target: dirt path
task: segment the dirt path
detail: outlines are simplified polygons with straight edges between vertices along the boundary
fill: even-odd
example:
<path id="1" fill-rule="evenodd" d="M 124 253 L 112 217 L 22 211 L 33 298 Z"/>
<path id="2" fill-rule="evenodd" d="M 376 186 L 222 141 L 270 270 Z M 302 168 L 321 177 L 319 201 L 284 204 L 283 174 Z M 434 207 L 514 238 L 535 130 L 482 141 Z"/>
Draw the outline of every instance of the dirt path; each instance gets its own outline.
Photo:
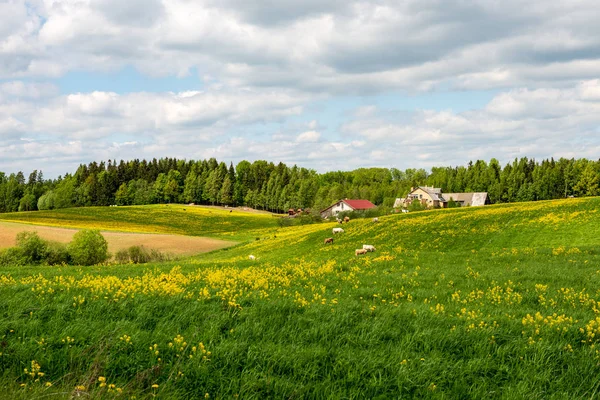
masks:
<path id="1" fill-rule="evenodd" d="M 180 235 L 156 234 L 126 233 L 110 231 L 101 231 L 108 243 L 110 252 L 114 253 L 119 250 L 137 245 L 167 253 L 187 256 L 228 247 L 235 244 L 235 242 L 209 238 L 184 236 Z M 64 243 L 70 242 L 77 229 L 60 228 L 0 221 L 0 249 L 14 246 L 16 235 L 23 231 L 35 231 L 44 239 Z"/>

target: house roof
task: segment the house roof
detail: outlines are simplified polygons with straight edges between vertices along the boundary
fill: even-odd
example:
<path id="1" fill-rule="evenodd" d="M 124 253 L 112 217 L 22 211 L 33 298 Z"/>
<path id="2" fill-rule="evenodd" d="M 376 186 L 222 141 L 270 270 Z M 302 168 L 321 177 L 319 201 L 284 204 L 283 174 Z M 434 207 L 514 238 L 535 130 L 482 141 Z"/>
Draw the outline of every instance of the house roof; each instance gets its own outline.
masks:
<path id="1" fill-rule="evenodd" d="M 351 207 L 356 210 L 375 208 L 376 206 L 368 200 L 354 200 L 344 199 L 346 200 L 342 200 Z"/>
<path id="2" fill-rule="evenodd" d="M 376 206 L 368 200 L 355 200 L 343 199 L 320 211 L 324 212 L 341 202 L 345 203 L 353 209 L 356 210 L 361 210 L 375 208 Z"/>
<path id="3" fill-rule="evenodd" d="M 487 200 L 488 195 L 487 192 L 454 193 L 442 193 L 441 188 L 437 188 L 425 186 L 421 186 L 413 189 L 409 194 L 410 194 L 419 189 L 428 193 L 432 200 L 437 200 L 443 202 L 447 202 L 451 198 L 455 201 L 460 202 L 466 205 L 470 205 L 475 206 L 485 205 Z"/>
<path id="4" fill-rule="evenodd" d="M 471 192 L 469 193 L 444 193 L 443 196 L 445 201 L 449 201 L 451 198 L 455 201 L 460 202 L 470 205 L 475 206 L 485 205 L 487 197 L 487 192 Z"/>
<path id="5" fill-rule="evenodd" d="M 435 201 L 444 201 L 443 196 L 442 198 L 441 188 L 436 188 L 424 186 L 417 187 L 412 191 L 408 194 L 412 193 L 417 190 L 420 189 L 426 192 L 430 195 L 431 199 Z"/>

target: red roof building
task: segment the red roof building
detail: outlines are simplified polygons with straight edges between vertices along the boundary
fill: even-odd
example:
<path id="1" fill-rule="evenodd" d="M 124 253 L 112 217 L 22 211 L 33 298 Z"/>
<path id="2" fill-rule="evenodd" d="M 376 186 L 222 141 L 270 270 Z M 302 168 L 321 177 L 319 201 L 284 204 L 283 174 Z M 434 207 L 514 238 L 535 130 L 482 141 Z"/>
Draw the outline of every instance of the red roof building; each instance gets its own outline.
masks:
<path id="1" fill-rule="evenodd" d="M 320 212 L 322 218 L 327 218 L 331 216 L 336 216 L 338 213 L 348 211 L 365 210 L 377 207 L 368 200 L 356 200 L 344 199 L 340 200 L 334 204 Z"/>

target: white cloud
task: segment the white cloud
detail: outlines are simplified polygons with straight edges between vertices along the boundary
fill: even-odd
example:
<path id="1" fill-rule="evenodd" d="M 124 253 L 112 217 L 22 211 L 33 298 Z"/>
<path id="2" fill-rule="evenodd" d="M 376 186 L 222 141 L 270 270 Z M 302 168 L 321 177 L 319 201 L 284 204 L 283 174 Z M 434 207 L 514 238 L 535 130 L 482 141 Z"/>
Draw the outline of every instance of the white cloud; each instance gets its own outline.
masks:
<path id="1" fill-rule="evenodd" d="M 12 97 L 21 98 L 27 98 L 38 99 L 46 97 L 56 96 L 59 92 L 58 86 L 50 83 L 37 83 L 18 81 L 10 81 L 0 84 L 0 99 Z"/>
<path id="2" fill-rule="evenodd" d="M 321 127 L 320 121 L 311 118 L 301 123 L 286 123 L 288 116 L 300 117 L 306 99 L 296 93 L 218 91 L 155 94 L 145 93 L 120 94 L 100 92 L 59 96 L 39 105 L 31 98 L 15 103 L 0 103 L 0 157 L 4 165 L 20 165 L 21 170 L 31 168 L 33 158 L 37 165 L 49 165 L 55 175 L 74 170 L 77 163 L 103 159 L 171 157 L 202 159 L 216 156 L 219 160 L 265 159 L 310 167 L 322 171 L 330 169 L 349 169 L 367 166 L 426 167 L 437 165 L 463 164 L 468 160 L 497 158 L 504 161 L 523 156 L 540 158 L 566 156 L 597 158 L 600 145 L 600 80 L 589 80 L 568 89 L 516 89 L 500 93 L 481 109 L 462 112 L 424 110 L 413 112 L 409 118 L 396 119 L 394 110 L 368 106 L 359 107 L 350 116 L 351 120 L 339 127 L 339 139 L 309 127 Z"/>
<path id="3" fill-rule="evenodd" d="M 371 114 L 364 117 L 359 113 L 354 121 L 344 125 L 343 129 L 348 135 L 365 138 L 372 143 L 385 143 L 385 148 L 372 151 L 370 157 L 372 161 L 383 160 L 382 165 L 393 165 L 394 157 L 405 161 L 401 164 L 406 167 L 417 164 L 424 166 L 435 164 L 445 165 L 454 164 L 464 164 L 465 160 L 498 158 L 506 161 L 514 157 L 525 156 L 543 158 L 568 156 L 597 158 L 597 151 L 600 146 L 600 98 L 595 97 L 600 85 L 598 79 L 581 83 L 573 89 L 538 89 L 534 90 L 518 89 L 502 93 L 493 98 L 485 108 L 458 114 L 446 111 L 422 111 L 414 113 L 412 120 L 407 123 L 399 123 Z"/>
<path id="4" fill-rule="evenodd" d="M 469 89 L 520 86 L 546 86 L 549 81 L 573 81 L 594 78 L 600 61 L 600 26 L 597 22 L 597 4 L 596 0 L 558 1 L 533 0 L 525 4 L 517 0 L 508 0 L 501 3 L 483 0 L 469 2 L 429 0 L 317 1 L 224 1 L 204 0 L 192 2 L 185 0 L 120 1 L 112 0 L 41 0 L 30 2 L 16 0 L 0 5 L 0 77 L 55 76 L 70 70 L 112 70 L 131 65 L 150 75 L 186 75 L 194 67 L 200 74 L 230 85 L 284 87 L 331 93 L 370 93 L 392 89 L 427 90 L 446 84 Z"/>
<path id="5" fill-rule="evenodd" d="M 597 0 L 528 1 L 394 0 L 271 1 L 215 0 L 11 0 L 0 4 L 0 167 L 19 165 L 28 169 L 31 158 L 52 164 L 59 174 L 72 169 L 72 164 L 102 158 L 172 156 L 187 158 L 214 156 L 235 159 L 279 158 L 324 170 L 373 165 L 406 166 L 459 163 L 471 158 L 568 155 L 597 157 L 600 113 L 600 29 Z M 74 71 L 118 71 L 126 66 L 150 77 L 196 75 L 204 81 L 203 90 L 158 93 L 95 91 L 61 95 L 53 79 Z M 373 94 L 435 91 L 439 89 L 465 91 L 494 89 L 500 92 L 487 104 L 465 113 L 424 109 L 406 117 L 407 111 L 372 106 Z M 318 108 L 329 99 L 344 101 L 350 95 L 365 98 L 339 127 L 335 116 L 322 114 Z"/>
<path id="6" fill-rule="evenodd" d="M 318 142 L 321 137 L 320 133 L 316 131 L 307 131 L 305 132 L 304 132 L 299 135 L 298 136 L 296 140 L 298 142 L 311 143 Z"/>

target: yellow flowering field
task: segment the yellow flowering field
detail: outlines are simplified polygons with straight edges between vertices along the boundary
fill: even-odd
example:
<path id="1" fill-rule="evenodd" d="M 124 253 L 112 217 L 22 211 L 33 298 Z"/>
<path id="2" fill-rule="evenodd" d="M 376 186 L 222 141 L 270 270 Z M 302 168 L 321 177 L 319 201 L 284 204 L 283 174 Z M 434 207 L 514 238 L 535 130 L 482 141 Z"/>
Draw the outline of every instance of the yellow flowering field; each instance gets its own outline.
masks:
<path id="1" fill-rule="evenodd" d="M 43 267 L 8 268 L 0 273 L 0 360 L 3 398 L 31 398 L 35 396 L 113 398 L 472 398 L 594 398 L 600 369 L 600 231 L 599 199 L 591 198 L 422 212 L 381 217 L 378 222 L 357 219 L 343 225 L 344 233 L 332 234 L 333 223 L 266 229 L 259 235 L 236 247 L 165 264 L 53 268 Z M 377 249 L 364 255 L 354 255 L 365 244 Z M 334 243 L 323 243 L 330 236 Z"/>

